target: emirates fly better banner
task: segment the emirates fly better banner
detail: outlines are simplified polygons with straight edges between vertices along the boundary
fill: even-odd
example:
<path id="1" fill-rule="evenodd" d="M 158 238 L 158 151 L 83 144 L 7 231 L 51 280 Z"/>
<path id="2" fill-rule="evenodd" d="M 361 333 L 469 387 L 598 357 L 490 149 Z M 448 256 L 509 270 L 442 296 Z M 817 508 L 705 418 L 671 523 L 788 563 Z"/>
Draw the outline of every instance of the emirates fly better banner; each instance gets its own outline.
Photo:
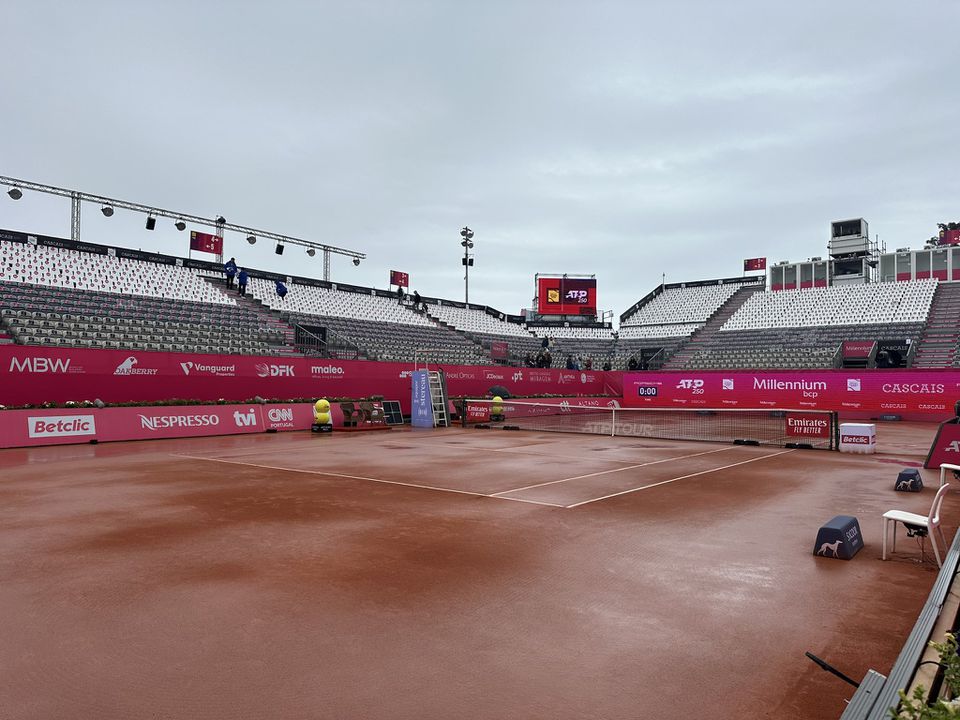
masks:
<path id="1" fill-rule="evenodd" d="M 830 410 L 842 413 L 905 414 L 921 414 L 942 418 L 952 414 L 954 401 L 960 398 L 960 372 L 910 370 L 870 371 L 844 370 L 840 371 L 781 373 L 722 372 L 630 373 L 624 375 L 624 405 L 628 407 L 711 408 Z"/>

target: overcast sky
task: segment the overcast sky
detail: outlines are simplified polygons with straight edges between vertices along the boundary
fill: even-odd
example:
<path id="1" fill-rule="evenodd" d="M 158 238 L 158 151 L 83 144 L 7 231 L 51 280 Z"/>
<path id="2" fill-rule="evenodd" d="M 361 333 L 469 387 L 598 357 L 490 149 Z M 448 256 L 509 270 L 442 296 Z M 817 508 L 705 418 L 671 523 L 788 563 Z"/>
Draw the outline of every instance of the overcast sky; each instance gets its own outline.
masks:
<path id="1" fill-rule="evenodd" d="M 525 2 L 429 0 L 325 2 L 4 2 L 4 69 L 0 76 L 0 174 L 236 222 L 357 250 L 369 255 L 359 268 L 335 256 L 331 279 L 386 288 L 389 269 L 405 270 L 421 294 L 464 299 L 459 230 L 465 223 L 475 230 L 476 262 L 470 276 L 470 299 L 514 314 L 532 302 L 535 273 L 597 274 L 599 306 L 618 315 L 659 283 L 739 276 L 747 256 L 792 261 L 825 254 L 829 221 L 862 216 L 889 249 L 921 246 L 940 222 L 960 220 L 960 7 L 956 0 L 808 2 Z M 90 204 L 83 209 L 83 240 L 185 255 L 189 239 L 163 220 L 148 234 L 140 216 L 119 212 L 108 221 Z M 0 227 L 69 237 L 69 203 L 28 192 L 19 203 L 0 195 Z M 252 267 L 321 278 L 323 264 L 292 247 L 277 257 L 270 242 L 250 247 L 242 237 L 227 234 L 225 252 Z"/>

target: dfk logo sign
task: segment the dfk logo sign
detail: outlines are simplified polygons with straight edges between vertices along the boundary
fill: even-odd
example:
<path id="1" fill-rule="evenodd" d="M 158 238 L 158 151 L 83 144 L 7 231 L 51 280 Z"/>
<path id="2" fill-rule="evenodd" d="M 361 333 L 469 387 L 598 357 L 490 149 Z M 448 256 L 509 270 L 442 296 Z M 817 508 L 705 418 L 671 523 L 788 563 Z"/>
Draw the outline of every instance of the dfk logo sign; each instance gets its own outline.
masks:
<path id="1" fill-rule="evenodd" d="M 294 377 L 294 367 L 291 365 L 282 365 L 259 363 L 255 367 L 256 372 L 259 377 Z"/>

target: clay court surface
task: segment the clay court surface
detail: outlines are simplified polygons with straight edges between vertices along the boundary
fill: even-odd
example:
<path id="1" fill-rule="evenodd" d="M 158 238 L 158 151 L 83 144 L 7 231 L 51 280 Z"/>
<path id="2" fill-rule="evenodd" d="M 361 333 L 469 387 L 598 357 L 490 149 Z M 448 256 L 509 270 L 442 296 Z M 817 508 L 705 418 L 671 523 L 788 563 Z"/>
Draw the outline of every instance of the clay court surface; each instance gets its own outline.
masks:
<path id="1" fill-rule="evenodd" d="M 923 471 L 926 488 L 921 494 L 893 493 L 897 470 L 922 461 L 936 426 L 903 423 L 879 425 L 879 456 L 700 443 L 494 430 L 399 430 L 319 436 L 301 433 L 0 451 L 0 718 L 323 718 L 424 719 L 838 718 L 853 690 L 803 657 L 807 649 L 859 680 L 869 667 L 889 671 L 937 575 L 928 543 L 924 564 L 916 542 L 901 535 L 896 560 L 880 561 L 880 514 L 895 507 L 926 513 L 937 484 L 935 472 Z M 850 562 L 812 557 L 816 528 L 837 513 L 858 516 L 867 546 Z M 945 503 L 945 531 L 952 538 L 960 508 L 953 494 Z"/>

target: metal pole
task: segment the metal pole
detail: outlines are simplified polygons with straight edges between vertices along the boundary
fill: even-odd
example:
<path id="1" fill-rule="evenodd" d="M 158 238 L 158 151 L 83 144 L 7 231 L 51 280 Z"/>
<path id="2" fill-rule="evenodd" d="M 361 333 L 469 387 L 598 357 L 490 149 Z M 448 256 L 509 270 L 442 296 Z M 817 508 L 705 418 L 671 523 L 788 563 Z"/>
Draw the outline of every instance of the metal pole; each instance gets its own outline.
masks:
<path id="1" fill-rule="evenodd" d="M 81 209 L 81 195 L 74 191 L 71 195 L 71 240 L 75 242 L 80 242 Z"/>
<path id="2" fill-rule="evenodd" d="M 323 281 L 330 281 L 331 259 L 331 252 L 326 249 L 323 252 Z"/>
<path id="3" fill-rule="evenodd" d="M 464 264 L 465 272 L 465 304 L 469 305 L 469 283 L 468 279 L 469 275 L 469 248 L 465 246 Z"/>

